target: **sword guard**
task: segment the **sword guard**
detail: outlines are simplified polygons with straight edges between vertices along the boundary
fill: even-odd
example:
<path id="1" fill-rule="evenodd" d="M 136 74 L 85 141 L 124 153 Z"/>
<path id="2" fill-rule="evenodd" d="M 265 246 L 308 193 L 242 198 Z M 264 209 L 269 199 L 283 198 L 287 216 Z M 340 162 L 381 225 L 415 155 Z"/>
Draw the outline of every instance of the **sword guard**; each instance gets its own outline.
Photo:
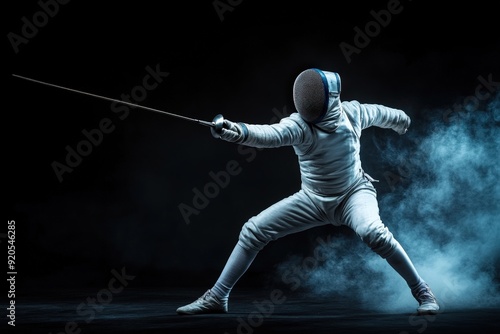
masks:
<path id="1" fill-rule="evenodd" d="M 211 132 L 214 137 L 218 139 L 220 136 L 221 135 L 224 123 L 224 118 L 221 114 L 217 114 L 212 121 L 212 123 Z"/>

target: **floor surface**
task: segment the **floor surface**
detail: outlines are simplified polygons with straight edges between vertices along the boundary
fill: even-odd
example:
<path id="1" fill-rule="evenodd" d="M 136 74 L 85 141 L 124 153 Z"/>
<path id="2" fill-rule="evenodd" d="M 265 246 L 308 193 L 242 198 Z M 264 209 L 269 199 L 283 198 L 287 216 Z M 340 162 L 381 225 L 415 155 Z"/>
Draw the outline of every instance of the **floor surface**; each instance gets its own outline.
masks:
<path id="1" fill-rule="evenodd" d="M 205 292 L 199 288 L 165 289 L 146 288 L 142 289 L 127 289 L 111 293 L 109 289 L 77 291 L 71 290 L 55 290 L 38 292 L 16 299 L 16 327 L 8 326 L 5 317 L 1 326 L 12 332 L 23 333 L 75 333 L 201 333 L 205 334 L 216 333 L 220 334 L 295 333 L 390 333 L 398 334 L 409 333 L 500 333 L 500 309 L 479 309 L 447 310 L 433 316 L 417 316 L 409 309 L 394 313 L 383 313 L 367 310 L 347 300 L 315 299 L 296 293 L 284 293 L 280 290 L 239 289 L 231 294 L 229 314 L 180 316 L 175 313 L 176 308 L 192 301 Z"/>

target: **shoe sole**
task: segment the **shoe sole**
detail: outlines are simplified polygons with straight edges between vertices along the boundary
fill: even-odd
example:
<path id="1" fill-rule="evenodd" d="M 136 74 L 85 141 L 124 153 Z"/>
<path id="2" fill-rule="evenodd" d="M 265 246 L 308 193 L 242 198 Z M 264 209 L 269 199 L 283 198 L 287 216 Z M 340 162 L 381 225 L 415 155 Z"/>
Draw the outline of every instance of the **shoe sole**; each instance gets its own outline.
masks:
<path id="1" fill-rule="evenodd" d="M 439 310 L 423 310 L 421 311 L 417 310 L 417 315 L 435 315 L 439 313 Z"/>
<path id="2" fill-rule="evenodd" d="M 228 312 L 222 311 L 211 311 L 209 312 L 175 312 L 179 315 L 194 315 L 211 314 L 224 314 Z"/>

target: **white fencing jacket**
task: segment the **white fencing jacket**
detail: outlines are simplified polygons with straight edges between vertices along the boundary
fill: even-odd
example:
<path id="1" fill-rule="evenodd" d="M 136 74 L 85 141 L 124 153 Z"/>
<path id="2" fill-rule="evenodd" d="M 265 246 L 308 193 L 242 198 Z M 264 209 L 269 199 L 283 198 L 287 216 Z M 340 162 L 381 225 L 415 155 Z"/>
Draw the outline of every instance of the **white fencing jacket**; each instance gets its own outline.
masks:
<path id="1" fill-rule="evenodd" d="M 362 130 L 371 126 L 392 129 L 402 135 L 410 125 L 410 119 L 402 110 L 391 108 L 376 104 L 362 104 L 355 100 L 342 102 L 338 99 L 331 99 L 327 114 L 319 123 L 311 124 L 305 122 L 297 112 L 281 119 L 279 123 L 267 125 L 256 125 L 240 123 L 243 129 L 243 138 L 240 144 L 261 148 L 272 148 L 292 145 L 298 158 L 300 168 L 302 187 L 319 195 L 328 196 L 340 195 L 361 178 L 366 175 L 362 168 L 360 158 L 360 138 Z"/>

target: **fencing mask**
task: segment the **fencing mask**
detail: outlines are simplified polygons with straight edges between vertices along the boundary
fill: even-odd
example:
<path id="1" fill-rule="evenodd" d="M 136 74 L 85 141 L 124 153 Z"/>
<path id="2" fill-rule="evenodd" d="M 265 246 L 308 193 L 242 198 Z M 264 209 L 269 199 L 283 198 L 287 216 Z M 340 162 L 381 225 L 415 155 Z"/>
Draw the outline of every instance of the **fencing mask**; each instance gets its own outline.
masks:
<path id="1" fill-rule="evenodd" d="M 341 91 L 341 81 L 338 73 L 334 72 L 323 71 L 315 68 L 310 68 L 300 73 L 296 78 L 293 87 L 293 98 L 295 107 L 300 115 L 305 121 L 313 124 L 321 121 L 327 112 L 330 104 L 328 100 L 339 98 Z"/>

